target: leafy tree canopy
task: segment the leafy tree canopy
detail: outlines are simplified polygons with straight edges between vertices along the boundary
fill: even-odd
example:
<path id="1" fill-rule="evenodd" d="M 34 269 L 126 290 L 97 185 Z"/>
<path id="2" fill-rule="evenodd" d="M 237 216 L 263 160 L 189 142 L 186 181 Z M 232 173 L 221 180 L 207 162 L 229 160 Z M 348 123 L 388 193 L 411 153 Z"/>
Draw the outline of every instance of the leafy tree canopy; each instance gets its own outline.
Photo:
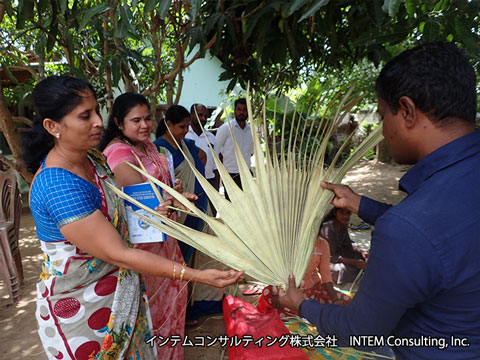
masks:
<path id="1" fill-rule="evenodd" d="M 203 44 L 215 33 L 217 39 L 211 51 L 222 60 L 224 71 L 221 78 L 230 81 L 230 88 L 238 82 L 244 87 L 248 81 L 255 88 L 271 89 L 279 85 L 285 88 L 293 87 L 313 74 L 317 76 L 327 69 L 350 69 L 365 58 L 377 65 L 382 61 L 390 58 L 410 45 L 437 40 L 456 41 L 476 63 L 477 69 L 480 56 L 480 1 L 428 0 L 372 0 L 368 1 L 354 0 L 267 0 L 193 1 L 201 9 L 191 14 L 194 25 L 189 31 L 192 37 L 190 45 Z"/>

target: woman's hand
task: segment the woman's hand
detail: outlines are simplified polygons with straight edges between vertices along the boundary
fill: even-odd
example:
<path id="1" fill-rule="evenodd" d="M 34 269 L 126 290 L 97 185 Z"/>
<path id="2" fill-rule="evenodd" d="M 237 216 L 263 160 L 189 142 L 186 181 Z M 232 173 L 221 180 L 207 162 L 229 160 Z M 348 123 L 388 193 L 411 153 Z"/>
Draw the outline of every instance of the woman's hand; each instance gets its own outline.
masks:
<path id="1" fill-rule="evenodd" d="M 169 205 L 166 205 L 172 207 L 177 208 L 184 211 L 190 211 L 190 209 L 186 208 L 181 202 L 176 199 L 171 195 L 168 195 L 164 203 L 164 204 L 168 202 L 169 202 Z M 198 199 L 198 196 L 194 194 L 190 193 L 182 193 L 183 196 L 188 200 L 193 202 L 194 201 Z M 162 215 L 169 216 L 176 211 L 172 209 L 167 209 L 171 211 L 167 214 L 169 215 L 162 214 Z M 163 205 L 161 205 L 154 209 L 158 212 L 157 208 L 158 208 Z"/>
<path id="2" fill-rule="evenodd" d="M 238 271 L 234 270 L 222 271 L 214 269 L 207 269 L 201 271 L 200 275 L 197 281 L 220 288 L 222 288 L 236 283 L 240 279 L 244 279 L 244 271 Z"/>
<path id="3" fill-rule="evenodd" d="M 364 260 L 358 259 L 357 259 L 354 265 L 358 268 L 361 269 L 365 270 L 367 265 L 367 264 Z"/>
<path id="4" fill-rule="evenodd" d="M 173 199 L 168 199 L 155 208 L 155 211 L 164 216 L 168 217 L 172 214 L 172 210 L 168 207 L 171 207 L 173 203 L 172 200 Z"/>
<path id="5" fill-rule="evenodd" d="M 279 308 L 285 307 L 298 313 L 299 308 L 300 304 L 306 299 L 303 286 L 304 286 L 303 280 L 299 288 L 296 287 L 295 277 L 292 274 L 289 278 L 289 284 L 288 288 L 286 292 L 282 289 L 278 289 L 278 295 L 273 295 L 272 302 L 275 307 Z"/>
<path id="6" fill-rule="evenodd" d="M 191 211 L 172 196 L 170 195 L 168 196 L 167 197 L 167 201 L 171 201 L 171 206 L 178 208 L 184 211 Z M 192 202 L 198 199 L 198 196 L 194 194 L 185 192 L 181 194 L 188 200 Z"/>
<path id="7" fill-rule="evenodd" d="M 181 180 L 180 179 L 176 179 L 174 185 L 174 190 L 175 190 L 180 193 L 183 193 L 183 185 Z"/>

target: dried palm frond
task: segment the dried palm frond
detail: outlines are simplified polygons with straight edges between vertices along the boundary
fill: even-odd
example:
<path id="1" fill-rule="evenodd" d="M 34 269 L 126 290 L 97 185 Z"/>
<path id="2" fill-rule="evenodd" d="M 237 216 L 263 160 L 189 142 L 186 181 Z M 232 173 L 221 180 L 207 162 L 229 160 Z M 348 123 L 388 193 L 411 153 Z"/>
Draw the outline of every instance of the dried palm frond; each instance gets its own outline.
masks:
<path id="1" fill-rule="evenodd" d="M 381 125 L 365 139 L 338 170 L 334 167 L 348 141 L 344 143 L 329 166 L 324 163 L 330 137 L 345 116 L 360 98 L 349 89 L 344 96 L 334 99 L 336 110 L 332 119 L 321 118 L 314 135 L 313 125 L 307 133 L 306 126 L 300 131 L 300 124 L 306 120 L 298 116 L 293 122 L 289 137 L 285 138 L 285 117 L 283 122 L 279 148 L 262 150 L 262 146 L 252 114 L 251 105 L 247 95 L 247 106 L 254 143 L 255 177 L 250 171 L 235 140 L 235 149 L 243 190 L 238 187 L 214 152 L 213 155 L 225 189 L 229 193 L 230 201 L 226 200 L 195 168 L 193 163 L 189 163 L 202 187 L 215 208 L 219 218 L 208 216 L 177 192 L 134 165 L 130 165 L 175 198 L 193 213 L 208 224 L 212 234 L 199 232 L 165 217 L 137 202 L 116 188 L 112 188 L 121 198 L 126 199 L 155 216 L 157 220 L 142 218 L 147 222 L 169 235 L 192 246 L 232 268 L 244 270 L 249 275 L 266 284 L 284 286 L 288 284 L 288 276 L 293 273 L 299 284 L 309 263 L 321 222 L 333 197 L 333 192 L 322 189 L 320 182 L 325 181 L 338 183 L 349 169 L 382 139 Z M 263 130 L 266 135 L 268 129 L 264 111 Z M 298 144 L 309 150 L 300 153 Z"/>

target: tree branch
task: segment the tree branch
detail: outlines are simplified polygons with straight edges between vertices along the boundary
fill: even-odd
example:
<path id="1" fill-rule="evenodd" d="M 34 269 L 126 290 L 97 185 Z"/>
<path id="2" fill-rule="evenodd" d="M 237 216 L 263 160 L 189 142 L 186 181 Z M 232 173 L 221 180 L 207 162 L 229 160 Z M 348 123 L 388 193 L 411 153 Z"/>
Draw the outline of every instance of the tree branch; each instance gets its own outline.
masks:
<path id="1" fill-rule="evenodd" d="M 14 122 L 19 123 L 25 124 L 31 127 L 32 125 L 32 120 L 29 119 L 25 117 L 14 117 L 16 116 L 12 117 L 12 118 Z"/>
<path id="2" fill-rule="evenodd" d="M 253 15 L 261 9 L 265 3 L 265 0 L 263 0 L 257 7 L 250 12 L 243 16 L 239 18 L 236 18 L 233 20 L 237 21 L 241 21 Z"/>
<path id="3" fill-rule="evenodd" d="M 0 2 L 0 24 L 3 20 L 3 19 L 5 12 L 6 11 L 5 6 L 3 2 Z"/>
<path id="4" fill-rule="evenodd" d="M 201 52 L 199 49 L 196 54 L 186 63 L 184 65 L 183 69 L 187 68 L 188 67 L 201 56 Z M 206 51 L 208 50 L 215 44 L 216 40 L 216 33 L 209 42 L 204 46 L 204 50 Z"/>
<path id="5" fill-rule="evenodd" d="M 111 66 L 110 64 L 106 64 L 105 71 L 106 80 L 105 78 L 106 90 L 106 96 L 107 108 L 108 112 L 111 113 L 111 111 L 113 104 L 112 80 Z M 103 18 L 104 45 L 103 47 L 104 57 L 107 58 L 109 53 L 108 38 L 108 25 L 107 18 Z"/>

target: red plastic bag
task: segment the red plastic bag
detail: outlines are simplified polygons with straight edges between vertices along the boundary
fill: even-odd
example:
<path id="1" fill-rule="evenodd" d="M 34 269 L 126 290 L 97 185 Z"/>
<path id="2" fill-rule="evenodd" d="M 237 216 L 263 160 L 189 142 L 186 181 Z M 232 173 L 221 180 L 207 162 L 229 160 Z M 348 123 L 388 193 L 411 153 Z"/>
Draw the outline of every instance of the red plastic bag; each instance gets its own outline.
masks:
<path id="1" fill-rule="evenodd" d="M 261 311 L 249 303 L 232 296 L 227 296 L 223 302 L 223 312 L 227 335 L 230 339 L 228 350 L 228 354 L 229 360 L 273 359 L 278 360 L 286 359 L 293 360 L 301 360 L 308 359 L 307 355 L 299 348 L 290 346 L 289 337 L 290 333 L 280 318 L 277 311 L 273 307 L 263 304 Z M 230 346 L 233 342 L 234 346 Z"/>

